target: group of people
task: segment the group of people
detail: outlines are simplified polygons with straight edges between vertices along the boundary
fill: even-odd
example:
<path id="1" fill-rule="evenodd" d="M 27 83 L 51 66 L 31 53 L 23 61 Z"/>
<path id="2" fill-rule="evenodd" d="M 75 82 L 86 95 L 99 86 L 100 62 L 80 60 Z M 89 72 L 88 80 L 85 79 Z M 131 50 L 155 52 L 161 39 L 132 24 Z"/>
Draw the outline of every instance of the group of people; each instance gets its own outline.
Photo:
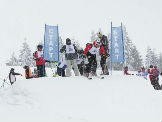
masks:
<path id="1" fill-rule="evenodd" d="M 147 75 L 149 75 L 149 77 L 151 84 L 155 90 L 162 90 L 162 86 L 160 86 L 159 81 L 159 75 L 162 75 L 162 71 L 160 74 L 160 72 L 157 68 L 157 66 L 150 65 L 150 66 L 147 71 L 144 67 L 142 67 L 138 69 L 138 73 L 135 75 L 140 76 L 141 76 L 145 78 L 146 79 L 147 79 Z M 133 75 L 129 73 L 128 72 L 128 67 L 127 65 L 124 69 L 124 74 L 127 75 Z"/>
<path id="2" fill-rule="evenodd" d="M 71 75 L 71 70 L 73 70 L 75 75 L 76 76 L 80 76 L 78 75 L 89 77 L 93 76 L 97 76 L 96 69 L 97 71 L 97 63 L 98 63 L 97 59 L 98 55 L 100 59 L 100 65 L 102 69 L 102 71 L 101 75 L 109 75 L 109 72 L 106 63 L 106 61 L 109 56 L 109 54 L 108 41 L 106 36 L 99 32 L 98 35 L 98 39 L 94 40 L 93 43 L 87 43 L 85 49 L 77 49 L 77 48 L 74 43 L 73 45 L 69 38 L 66 39 L 66 43 L 60 50 L 60 52 L 65 54 L 60 60 L 58 63 L 57 68 L 57 73 L 59 76 L 66 77 L 70 77 Z M 32 73 L 30 67 L 28 66 L 24 66 L 25 72 L 25 78 L 28 79 L 35 77 L 44 77 L 45 75 L 45 63 L 49 61 L 47 61 L 43 59 L 43 45 L 39 44 L 37 47 L 37 51 L 33 54 L 34 59 L 36 62 L 37 69 L 34 69 L 34 73 Z M 150 67 L 147 72 L 146 72 L 144 67 L 140 68 L 137 75 L 140 76 L 144 76 L 147 80 L 147 76 L 148 74 L 151 82 L 151 83 L 156 90 L 162 89 L 160 85 L 159 84 L 159 77 L 160 73 L 156 66 L 150 65 Z M 9 78 L 12 85 L 16 80 L 15 74 L 16 75 L 23 75 L 19 73 L 15 73 L 13 68 L 12 67 L 10 71 Z M 127 75 L 133 75 L 129 73 L 128 72 L 128 66 L 125 66 L 124 70 L 124 74 Z"/>
<path id="3" fill-rule="evenodd" d="M 108 46 L 108 41 L 106 36 L 101 34 L 102 33 L 98 33 L 98 39 L 94 40 L 93 43 L 94 44 L 88 43 L 87 43 L 85 48 L 84 50 L 82 49 L 79 50 L 74 44 L 73 45 L 71 41 L 68 37 L 66 40 L 66 45 L 63 46 L 60 50 L 61 53 L 65 52 L 65 60 L 63 59 L 64 62 L 63 63 L 62 68 L 64 65 L 64 68 L 66 63 L 66 77 L 70 77 L 71 75 L 71 69 L 75 70 L 74 71 L 75 76 L 84 75 L 87 77 L 89 77 L 91 73 L 93 76 L 97 76 L 96 72 L 97 68 L 97 61 L 96 57 L 98 56 L 98 53 L 101 57 L 100 64 L 102 68 L 102 74 L 104 75 L 109 74 L 108 72 L 108 68 L 106 68 L 106 60 L 109 55 Z M 60 69 L 63 70 L 65 70 L 65 68 Z M 71 66 L 72 64 L 72 68 Z"/>

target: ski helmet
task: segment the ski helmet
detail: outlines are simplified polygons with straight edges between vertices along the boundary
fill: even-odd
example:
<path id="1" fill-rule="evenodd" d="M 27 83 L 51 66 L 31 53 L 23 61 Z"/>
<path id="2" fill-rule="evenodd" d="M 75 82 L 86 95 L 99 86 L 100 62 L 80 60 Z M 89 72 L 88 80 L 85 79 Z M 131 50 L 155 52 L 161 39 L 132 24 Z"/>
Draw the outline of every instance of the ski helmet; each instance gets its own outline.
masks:
<path id="1" fill-rule="evenodd" d="M 98 32 L 98 37 L 101 38 L 103 37 L 101 36 L 103 36 L 101 32 Z"/>
<path id="2" fill-rule="evenodd" d="M 150 65 L 150 68 L 153 68 L 153 65 Z"/>
<path id="3" fill-rule="evenodd" d="M 69 45 L 71 45 L 71 41 L 68 37 L 66 40 L 66 44 Z"/>

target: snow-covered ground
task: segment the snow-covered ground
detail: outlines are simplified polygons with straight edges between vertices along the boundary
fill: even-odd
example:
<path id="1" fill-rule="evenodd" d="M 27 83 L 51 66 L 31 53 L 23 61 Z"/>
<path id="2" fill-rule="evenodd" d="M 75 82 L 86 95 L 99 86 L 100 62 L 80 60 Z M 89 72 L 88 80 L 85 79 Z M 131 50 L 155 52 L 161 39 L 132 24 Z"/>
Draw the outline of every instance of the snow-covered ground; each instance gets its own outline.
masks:
<path id="1" fill-rule="evenodd" d="M 48 77 L 43 78 L 31 79 L 27 80 L 23 77 L 17 75 L 17 82 L 12 86 L 5 85 L 5 88 L 0 88 L 0 122 L 162 122 L 162 91 L 157 91 L 150 85 L 150 81 L 138 76 L 123 76 L 123 72 L 113 72 L 113 76 L 107 76 L 102 80 L 97 78 L 93 78 L 93 80 L 89 80 L 86 78 L 81 76 L 77 77 L 73 76 L 68 78 L 56 77 L 51 77 L 51 71 L 49 68 L 47 71 Z M 1 66 L 0 77 L 4 77 L 8 74 L 10 67 Z M 15 67 L 15 72 L 20 72 L 24 74 L 23 68 Z M 3 83 L 1 81 L 0 85 Z M 160 79 L 161 82 L 161 76 Z"/>

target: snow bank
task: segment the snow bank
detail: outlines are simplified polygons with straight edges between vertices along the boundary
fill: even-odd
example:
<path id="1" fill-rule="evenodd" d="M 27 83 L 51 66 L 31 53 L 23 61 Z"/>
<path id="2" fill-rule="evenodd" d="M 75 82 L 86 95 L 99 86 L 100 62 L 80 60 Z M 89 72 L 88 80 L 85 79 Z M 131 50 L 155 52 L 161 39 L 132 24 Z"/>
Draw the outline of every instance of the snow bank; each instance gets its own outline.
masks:
<path id="1" fill-rule="evenodd" d="M 162 121 L 162 91 L 155 91 L 150 84 L 149 80 L 146 80 L 141 77 L 133 76 L 123 76 L 123 72 L 114 72 L 112 76 L 107 76 L 102 80 L 97 78 L 93 78 L 93 80 L 89 80 L 86 78 L 81 76 L 77 77 L 73 76 L 68 78 L 57 77 L 55 78 L 51 77 L 51 72 L 49 68 L 47 71 L 49 77 L 33 79 L 27 80 L 23 78 L 18 76 L 17 82 L 12 86 L 7 86 L 3 89 L 0 90 L 0 122 L 57 122 L 121 122 L 158 122 Z M 24 71 L 21 68 L 17 68 L 18 71 Z"/>

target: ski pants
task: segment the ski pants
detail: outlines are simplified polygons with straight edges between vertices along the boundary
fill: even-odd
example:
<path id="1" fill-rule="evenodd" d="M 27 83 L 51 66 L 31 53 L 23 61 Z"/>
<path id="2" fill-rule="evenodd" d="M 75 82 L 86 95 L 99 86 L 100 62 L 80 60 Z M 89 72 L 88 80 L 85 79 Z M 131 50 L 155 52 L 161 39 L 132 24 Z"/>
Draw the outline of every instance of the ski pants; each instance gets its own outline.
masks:
<path id="1" fill-rule="evenodd" d="M 102 55 L 101 54 L 101 59 L 100 63 L 102 70 L 103 75 L 104 73 L 106 62 L 106 58 Z"/>
<path id="2" fill-rule="evenodd" d="M 64 69 L 57 67 L 57 72 L 59 76 L 65 77 L 65 69 Z"/>
<path id="3" fill-rule="evenodd" d="M 152 86 L 153 84 L 154 89 L 159 90 L 157 89 L 161 89 L 161 87 L 158 80 L 159 79 L 153 78 L 151 79 L 150 79 Z"/>
<path id="4" fill-rule="evenodd" d="M 82 64 L 78 64 L 78 68 L 81 75 L 83 75 L 83 64 L 81 63 Z"/>
<path id="5" fill-rule="evenodd" d="M 92 72 L 96 72 L 97 66 L 97 64 L 96 55 L 91 55 L 89 56 L 88 57 L 88 62 L 89 62 L 86 67 L 86 73 L 90 73 L 92 70 Z"/>
<path id="6" fill-rule="evenodd" d="M 45 65 L 44 68 L 44 75 L 43 72 L 43 65 L 37 65 L 38 77 L 44 77 L 45 75 Z"/>
<path id="7" fill-rule="evenodd" d="M 74 72 L 75 76 L 79 76 L 79 73 L 77 65 L 76 59 L 72 59 L 74 60 L 66 60 L 66 66 L 67 64 L 66 72 L 66 76 L 69 77 L 71 76 L 71 64 L 73 66 L 74 70 Z"/>

